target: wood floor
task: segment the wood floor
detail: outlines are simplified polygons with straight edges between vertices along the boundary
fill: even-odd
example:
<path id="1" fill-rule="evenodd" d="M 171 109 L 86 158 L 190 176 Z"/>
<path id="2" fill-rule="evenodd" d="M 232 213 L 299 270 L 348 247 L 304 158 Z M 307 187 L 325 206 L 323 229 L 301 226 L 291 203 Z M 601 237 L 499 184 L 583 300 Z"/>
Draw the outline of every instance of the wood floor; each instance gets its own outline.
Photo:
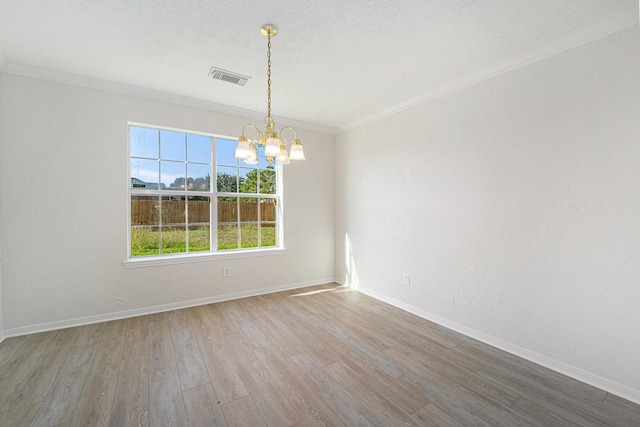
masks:
<path id="1" fill-rule="evenodd" d="M 338 285 L 326 285 L 68 329 L 6 339 L 0 346 L 0 426 L 107 426 L 360 426 L 532 426 L 640 426 L 640 406 L 496 349 Z"/>

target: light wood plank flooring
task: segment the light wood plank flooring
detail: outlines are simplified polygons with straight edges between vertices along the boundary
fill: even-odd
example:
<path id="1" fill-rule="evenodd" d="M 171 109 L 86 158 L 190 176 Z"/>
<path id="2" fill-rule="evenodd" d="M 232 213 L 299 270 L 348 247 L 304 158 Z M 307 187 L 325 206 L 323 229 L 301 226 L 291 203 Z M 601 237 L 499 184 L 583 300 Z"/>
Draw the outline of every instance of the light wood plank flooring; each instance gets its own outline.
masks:
<path id="1" fill-rule="evenodd" d="M 6 339 L 0 346 L 0 426 L 297 426 L 640 426 L 640 406 L 469 338 L 351 290 L 330 284 L 157 314 Z"/>

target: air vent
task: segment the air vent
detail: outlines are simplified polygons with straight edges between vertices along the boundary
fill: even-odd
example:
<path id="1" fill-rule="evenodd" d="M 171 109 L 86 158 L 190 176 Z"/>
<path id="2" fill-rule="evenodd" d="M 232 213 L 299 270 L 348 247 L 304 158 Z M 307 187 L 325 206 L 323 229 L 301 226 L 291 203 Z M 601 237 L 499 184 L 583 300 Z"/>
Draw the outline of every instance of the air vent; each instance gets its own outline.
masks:
<path id="1" fill-rule="evenodd" d="M 232 72 L 212 66 L 210 70 L 209 75 L 214 79 L 225 81 L 231 83 L 242 86 L 244 86 L 251 77 Z"/>

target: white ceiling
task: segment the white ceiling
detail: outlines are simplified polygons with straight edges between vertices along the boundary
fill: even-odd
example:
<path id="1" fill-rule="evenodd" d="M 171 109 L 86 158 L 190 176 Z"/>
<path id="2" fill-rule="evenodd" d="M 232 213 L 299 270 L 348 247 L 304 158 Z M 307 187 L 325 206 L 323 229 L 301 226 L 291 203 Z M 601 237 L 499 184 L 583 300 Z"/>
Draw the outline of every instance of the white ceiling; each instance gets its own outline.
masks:
<path id="1" fill-rule="evenodd" d="M 266 110 L 266 40 L 259 32 L 260 25 L 271 22 L 280 28 L 272 43 L 272 109 L 274 115 L 336 132 L 478 81 L 639 23 L 637 0 L 319 0 L 315 1 L 277 0 L 264 1 L 210 0 L 173 1 L 165 0 L 0 0 L 0 67 L 9 72 L 46 73 L 50 76 L 71 75 L 117 83 L 264 114 Z M 212 65 L 253 77 L 244 87 L 212 79 L 207 75 Z"/>

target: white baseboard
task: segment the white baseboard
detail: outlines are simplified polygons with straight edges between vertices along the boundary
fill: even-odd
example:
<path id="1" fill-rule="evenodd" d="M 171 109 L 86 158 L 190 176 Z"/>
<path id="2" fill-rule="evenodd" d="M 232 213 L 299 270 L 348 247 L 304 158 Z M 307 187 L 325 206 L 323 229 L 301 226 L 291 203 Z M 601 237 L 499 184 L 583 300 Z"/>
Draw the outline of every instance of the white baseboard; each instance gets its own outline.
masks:
<path id="1" fill-rule="evenodd" d="M 259 289 L 248 291 L 237 292 L 192 300 L 117 312 L 58 321 L 7 329 L 0 333 L 0 337 L 5 338 L 73 327 L 145 315 L 179 309 L 248 297 L 272 293 L 328 283 L 332 283 L 335 279 L 331 277 L 308 281 Z"/>
<path id="2" fill-rule="evenodd" d="M 591 373 L 489 335 L 392 298 L 368 289 L 361 288 L 357 290 L 362 293 L 460 333 L 568 376 L 636 403 L 640 404 L 640 391 L 631 388 Z M 334 282 L 345 286 L 345 281 L 338 278 L 326 278 L 315 280 L 214 296 L 205 298 L 112 313 L 8 329 L 0 332 L 0 343 L 6 338 L 23 335 L 85 325 L 190 307 L 283 291 Z"/>
<path id="3" fill-rule="evenodd" d="M 633 402 L 640 404 L 640 391 L 607 379 L 581 369 L 518 346 L 434 314 L 371 290 L 362 288 L 356 289 L 362 293 L 450 329 L 482 342 L 510 353 L 545 367 Z M 345 281 L 335 278 L 335 282 L 345 286 Z"/>

